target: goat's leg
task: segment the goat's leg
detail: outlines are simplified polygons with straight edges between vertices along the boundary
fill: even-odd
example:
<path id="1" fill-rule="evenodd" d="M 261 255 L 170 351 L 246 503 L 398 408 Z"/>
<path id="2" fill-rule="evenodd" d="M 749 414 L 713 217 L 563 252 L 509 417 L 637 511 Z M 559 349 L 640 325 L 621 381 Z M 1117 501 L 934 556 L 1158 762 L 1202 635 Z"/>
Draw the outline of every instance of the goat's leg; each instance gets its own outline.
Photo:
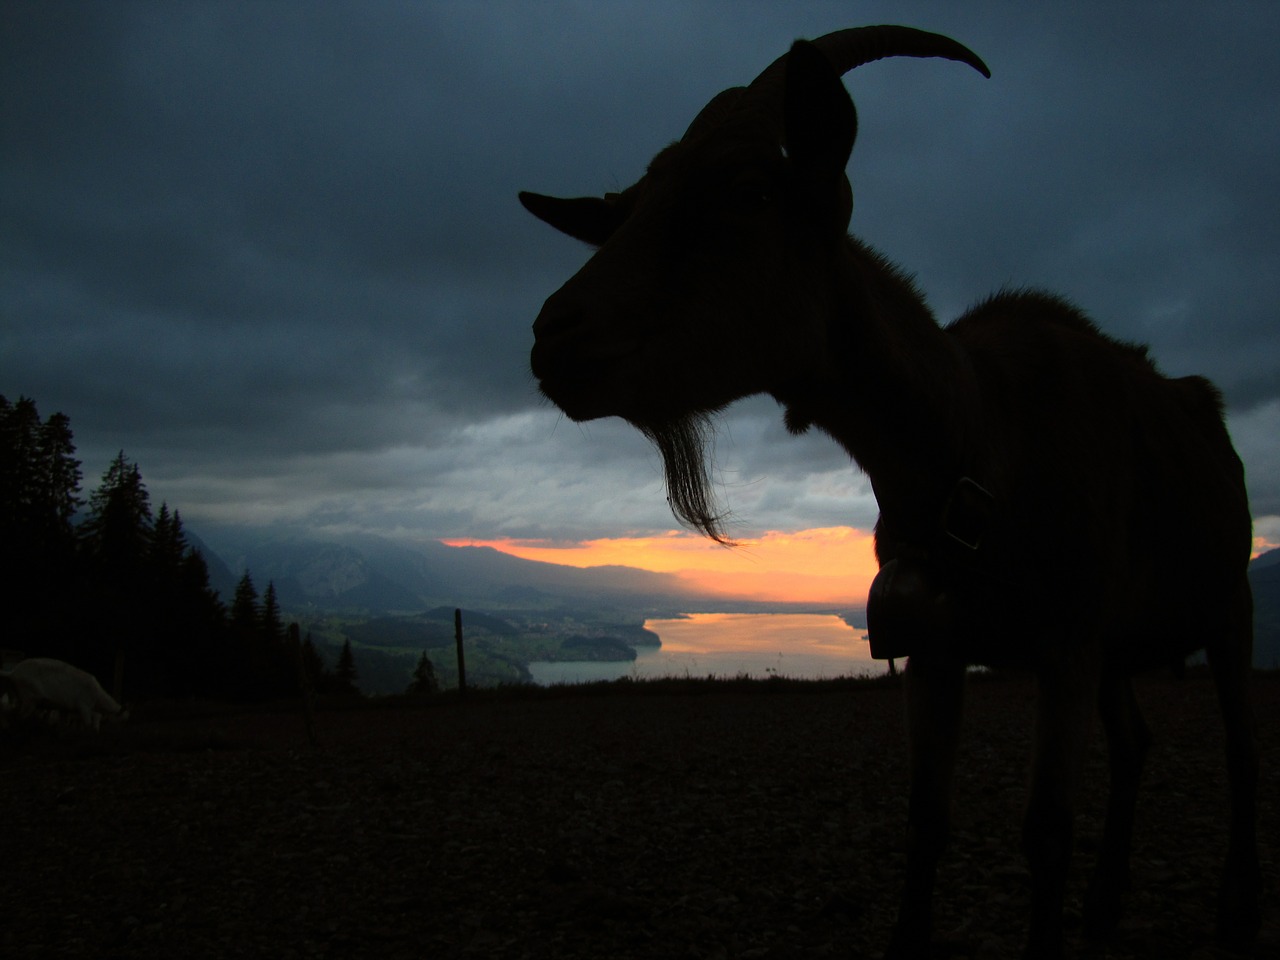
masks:
<path id="1" fill-rule="evenodd" d="M 1072 848 L 1074 801 L 1080 776 L 1084 744 L 1096 702 L 1097 681 L 1090 671 L 1081 669 L 1079 664 L 1057 664 L 1037 676 L 1038 695 L 1031 794 L 1023 830 L 1023 843 L 1031 874 L 1032 890 L 1030 930 L 1025 956 L 1029 958 L 1061 958 L 1063 950 L 1062 910 L 1066 877 Z"/>
<path id="2" fill-rule="evenodd" d="M 1105 937 L 1113 931 L 1122 913 L 1122 896 L 1130 888 L 1130 855 L 1134 817 L 1140 777 L 1151 742 L 1151 734 L 1141 714 L 1128 676 L 1114 675 L 1103 678 L 1099 694 L 1099 709 L 1108 743 L 1110 787 L 1103 839 L 1094 873 L 1086 896 L 1084 912 L 1085 932 L 1093 938 Z"/>
<path id="3" fill-rule="evenodd" d="M 1230 821 L 1229 848 L 1219 895 L 1217 914 L 1217 938 L 1232 946 L 1242 946 L 1254 940 L 1261 922 L 1260 909 L 1261 878 L 1256 841 L 1256 799 L 1259 765 L 1248 685 L 1252 656 L 1252 598 L 1245 583 L 1226 623 L 1206 649 L 1216 687 L 1225 728 L 1227 769 L 1230 795 Z"/>
<path id="4" fill-rule="evenodd" d="M 931 664 L 914 657 L 909 660 L 905 679 L 911 771 L 907 845 L 907 870 L 898 915 L 887 957 L 895 959 L 927 957 L 931 933 L 932 898 L 937 865 L 948 838 L 950 825 L 950 798 L 963 702 L 964 666 Z"/>

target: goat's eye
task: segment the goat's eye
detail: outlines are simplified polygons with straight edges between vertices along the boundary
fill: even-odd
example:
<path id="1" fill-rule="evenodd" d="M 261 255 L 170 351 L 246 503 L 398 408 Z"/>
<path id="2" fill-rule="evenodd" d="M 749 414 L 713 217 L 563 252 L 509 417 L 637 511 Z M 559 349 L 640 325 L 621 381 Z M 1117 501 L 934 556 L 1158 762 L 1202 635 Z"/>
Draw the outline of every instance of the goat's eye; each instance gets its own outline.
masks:
<path id="1" fill-rule="evenodd" d="M 762 178 L 750 178 L 738 182 L 733 185 L 730 192 L 730 200 L 735 211 L 746 213 L 755 212 L 771 203 L 773 193 L 771 184 Z"/>

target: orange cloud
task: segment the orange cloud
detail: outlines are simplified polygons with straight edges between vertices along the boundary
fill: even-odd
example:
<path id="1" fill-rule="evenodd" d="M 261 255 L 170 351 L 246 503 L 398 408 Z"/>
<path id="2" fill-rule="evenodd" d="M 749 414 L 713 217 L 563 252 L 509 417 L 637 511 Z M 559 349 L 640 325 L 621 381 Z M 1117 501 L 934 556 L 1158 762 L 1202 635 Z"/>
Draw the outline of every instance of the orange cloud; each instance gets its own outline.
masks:
<path id="1" fill-rule="evenodd" d="M 677 575 L 693 589 L 731 599 L 747 599 L 793 603 L 862 604 L 877 567 L 873 553 L 871 533 L 848 527 L 831 527 L 791 532 L 769 531 L 760 538 L 729 549 L 686 531 L 671 531 L 660 536 L 599 539 L 568 544 L 510 539 L 482 541 L 468 540 L 445 540 L 451 546 L 488 546 L 508 554 L 526 559 L 579 567 L 618 565 Z"/>

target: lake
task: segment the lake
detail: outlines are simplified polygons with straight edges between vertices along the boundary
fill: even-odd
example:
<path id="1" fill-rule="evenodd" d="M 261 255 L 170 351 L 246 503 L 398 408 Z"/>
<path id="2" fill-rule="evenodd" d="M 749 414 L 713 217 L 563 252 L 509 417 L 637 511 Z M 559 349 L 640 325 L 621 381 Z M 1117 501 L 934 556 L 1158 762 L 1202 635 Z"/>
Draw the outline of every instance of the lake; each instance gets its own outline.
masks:
<path id="1" fill-rule="evenodd" d="M 530 662 L 529 670 L 537 684 L 579 683 L 632 677 L 638 679 L 674 677 L 767 677 L 775 675 L 798 679 L 818 679 L 857 675 L 878 675 L 887 672 L 887 661 L 871 661 L 865 631 L 852 628 L 836 615 L 697 613 L 684 618 L 647 620 L 644 626 L 661 637 L 662 648 L 637 647 L 637 660 L 626 662 Z"/>

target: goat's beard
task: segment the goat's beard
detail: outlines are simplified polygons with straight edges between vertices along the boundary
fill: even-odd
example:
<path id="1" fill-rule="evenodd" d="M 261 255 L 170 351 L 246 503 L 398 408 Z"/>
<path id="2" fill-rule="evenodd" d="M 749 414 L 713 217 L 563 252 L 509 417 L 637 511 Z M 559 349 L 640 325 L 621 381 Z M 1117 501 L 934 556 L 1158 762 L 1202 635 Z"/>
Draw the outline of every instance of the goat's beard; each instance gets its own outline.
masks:
<path id="1" fill-rule="evenodd" d="M 712 420 L 707 414 L 693 413 L 659 425 L 632 422 L 657 448 L 662 457 L 669 505 L 679 520 L 719 543 L 727 545 L 732 544 L 723 527 L 725 515 L 718 511 L 711 485 L 707 448 L 714 430 Z"/>

